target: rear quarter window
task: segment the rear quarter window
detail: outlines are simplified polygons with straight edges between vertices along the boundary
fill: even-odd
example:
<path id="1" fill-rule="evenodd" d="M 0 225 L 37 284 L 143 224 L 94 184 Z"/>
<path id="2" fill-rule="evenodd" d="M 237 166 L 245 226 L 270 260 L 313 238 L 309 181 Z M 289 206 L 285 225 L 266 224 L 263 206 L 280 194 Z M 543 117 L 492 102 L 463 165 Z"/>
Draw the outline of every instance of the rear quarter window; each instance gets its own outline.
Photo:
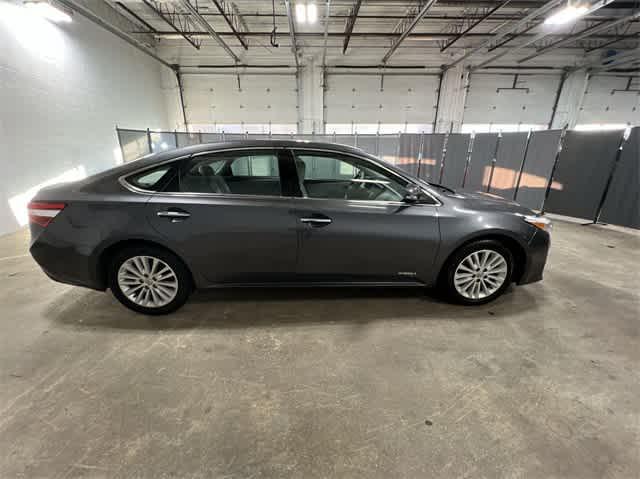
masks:
<path id="1" fill-rule="evenodd" d="M 167 177 L 171 175 L 172 165 L 163 165 L 163 166 L 126 177 L 126 182 L 135 187 L 146 190 L 153 191 L 157 191 L 164 184 Z"/>

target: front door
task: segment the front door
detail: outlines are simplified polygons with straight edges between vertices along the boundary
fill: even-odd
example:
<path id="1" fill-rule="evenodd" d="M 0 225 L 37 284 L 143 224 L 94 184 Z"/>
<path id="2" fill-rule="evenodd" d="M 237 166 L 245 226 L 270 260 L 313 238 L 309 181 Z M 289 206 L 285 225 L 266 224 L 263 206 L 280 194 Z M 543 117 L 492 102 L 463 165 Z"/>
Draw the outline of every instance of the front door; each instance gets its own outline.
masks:
<path id="1" fill-rule="evenodd" d="M 149 219 L 153 227 L 183 255 L 192 267 L 209 283 L 257 283 L 292 280 L 295 274 L 297 248 L 296 223 L 291 214 L 291 198 L 284 195 L 280 171 L 280 152 L 273 149 L 253 149 L 201 154 L 185 160 L 171 186 L 153 196 L 147 205 Z"/>
<path id="2" fill-rule="evenodd" d="M 436 201 L 428 196 L 418 203 L 409 204 L 402 201 L 406 192 L 407 181 L 393 172 L 364 158 L 332 152 L 299 149 L 293 151 L 303 197 L 294 199 L 294 210 L 300 241 L 298 272 L 302 279 L 309 281 L 384 282 L 418 282 L 430 277 L 439 244 L 439 232 Z"/>

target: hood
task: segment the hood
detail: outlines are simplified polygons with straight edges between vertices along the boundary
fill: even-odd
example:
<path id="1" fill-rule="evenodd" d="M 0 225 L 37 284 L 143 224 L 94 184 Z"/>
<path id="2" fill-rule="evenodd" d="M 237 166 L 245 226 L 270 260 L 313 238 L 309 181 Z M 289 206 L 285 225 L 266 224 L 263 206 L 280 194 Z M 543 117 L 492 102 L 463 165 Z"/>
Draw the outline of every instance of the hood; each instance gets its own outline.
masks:
<path id="1" fill-rule="evenodd" d="M 451 198 L 455 198 L 463 202 L 470 209 L 476 209 L 488 211 L 494 211 L 516 213 L 527 215 L 533 214 L 532 210 L 521 205 L 514 201 L 506 199 L 498 195 L 492 193 L 465 191 L 458 190 L 455 194 L 445 194 Z"/>

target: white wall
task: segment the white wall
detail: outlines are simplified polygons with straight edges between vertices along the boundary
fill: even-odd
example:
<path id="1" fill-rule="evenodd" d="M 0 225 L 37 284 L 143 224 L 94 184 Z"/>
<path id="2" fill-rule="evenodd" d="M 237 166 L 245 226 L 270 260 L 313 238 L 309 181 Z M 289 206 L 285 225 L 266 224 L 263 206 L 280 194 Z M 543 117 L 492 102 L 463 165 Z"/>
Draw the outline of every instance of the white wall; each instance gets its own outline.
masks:
<path id="1" fill-rule="evenodd" d="M 56 25 L 32 16 L 21 5 L 0 0 L 0 163 L 3 167 L 0 182 L 0 234 L 16 230 L 20 225 L 8 203 L 34 187 L 69 171 L 88 175 L 114 166 L 119 158 L 115 125 L 138 128 L 168 128 L 165 100 L 160 83 L 160 67 L 157 62 L 115 36 L 78 15 L 74 15 L 72 24 Z"/>
<path id="2" fill-rule="evenodd" d="M 390 123 L 394 124 L 413 123 L 430 125 L 434 120 L 438 81 L 438 76 L 386 74 L 382 84 L 380 75 L 329 75 L 326 80 L 325 105 L 326 110 L 325 117 L 327 123 Z"/>
<path id="3" fill-rule="evenodd" d="M 632 83 L 628 86 L 628 76 L 590 76 L 578 115 L 577 124 L 628 123 L 635 125 L 640 124 L 640 81 L 636 75 Z M 628 92 L 624 90 L 629 86 Z"/>
<path id="4" fill-rule="evenodd" d="M 190 124 L 235 124 L 246 123 L 265 124 L 271 123 L 296 124 L 298 119 L 295 75 L 288 74 L 270 75 L 242 75 L 239 86 L 236 75 L 230 74 L 185 74 L 183 76 L 184 100 L 187 117 Z M 175 92 L 168 92 L 169 97 L 175 96 Z"/>
<path id="5" fill-rule="evenodd" d="M 482 124 L 491 123 L 514 124 L 522 123 L 527 124 L 548 124 L 560 79 L 560 75 L 518 75 L 514 90 L 514 75 L 472 74 L 464 114 L 464 123 Z"/>

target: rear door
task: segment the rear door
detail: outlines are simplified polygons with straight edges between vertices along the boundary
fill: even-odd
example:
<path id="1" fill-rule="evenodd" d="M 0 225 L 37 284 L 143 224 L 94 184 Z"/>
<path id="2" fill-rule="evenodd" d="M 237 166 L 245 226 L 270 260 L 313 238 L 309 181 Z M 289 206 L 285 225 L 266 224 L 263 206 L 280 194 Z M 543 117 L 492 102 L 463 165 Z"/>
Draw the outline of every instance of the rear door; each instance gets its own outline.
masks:
<path id="1" fill-rule="evenodd" d="M 248 149 L 198 154 L 184 161 L 171 184 L 152 197 L 147 206 L 149 220 L 156 231 L 174 245 L 208 283 L 256 283 L 291 280 L 295 274 L 297 243 L 295 218 L 290 214 L 291 198 L 285 195 L 281 173 L 281 149 Z"/>
<path id="2" fill-rule="evenodd" d="M 412 282 L 430 279 L 440 239 L 437 211 L 437 200 L 427 194 L 418 205 L 402 202 L 408 182 L 391 171 L 364 158 L 332 151 L 293 149 L 293 153 L 303 197 L 294 199 L 293 213 L 296 218 L 300 244 L 298 271 L 302 279 L 309 281 L 350 282 Z"/>

